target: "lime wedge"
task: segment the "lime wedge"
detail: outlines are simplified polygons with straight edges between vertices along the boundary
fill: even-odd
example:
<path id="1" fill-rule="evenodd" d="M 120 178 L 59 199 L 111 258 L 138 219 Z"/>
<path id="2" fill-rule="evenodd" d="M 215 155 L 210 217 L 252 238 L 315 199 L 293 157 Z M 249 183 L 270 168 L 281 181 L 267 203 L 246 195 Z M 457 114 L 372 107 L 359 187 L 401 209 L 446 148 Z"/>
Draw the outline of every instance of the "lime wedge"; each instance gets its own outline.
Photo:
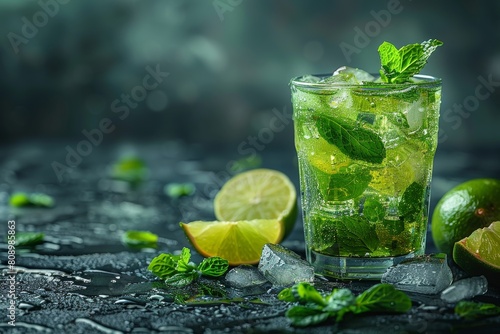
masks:
<path id="1" fill-rule="evenodd" d="M 285 227 L 284 238 L 293 230 L 297 215 L 297 199 L 295 187 L 286 175 L 278 171 L 267 169 L 255 169 L 237 175 L 230 179 L 221 189 L 216 196 L 214 202 L 214 208 L 217 219 L 221 221 L 233 221 L 263 219 L 268 220 L 278 220 L 283 222 Z"/>
<path id="2" fill-rule="evenodd" d="M 484 275 L 488 280 L 490 284 L 499 285 L 500 271 L 500 220 L 492 223 L 487 227 L 477 229 L 468 237 L 462 239 L 455 243 L 453 250 L 453 259 L 459 266 L 471 275 Z"/>
<path id="3" fill-rule="evenodd" d="M 243 264 L 255 264 L 259 262 L 263 247 L 267 243 L 277 244 L 283 239 L 284 227 L 283 223 L 277 219 L 271 220 L 257 219 L 259 220 L 241 221 L 196 221 L 186 224 L 181 222 L 180 224 L 194 248 L 202 255 L 206 257 L 218 256 L 225 259 L 233 266 Z"/>

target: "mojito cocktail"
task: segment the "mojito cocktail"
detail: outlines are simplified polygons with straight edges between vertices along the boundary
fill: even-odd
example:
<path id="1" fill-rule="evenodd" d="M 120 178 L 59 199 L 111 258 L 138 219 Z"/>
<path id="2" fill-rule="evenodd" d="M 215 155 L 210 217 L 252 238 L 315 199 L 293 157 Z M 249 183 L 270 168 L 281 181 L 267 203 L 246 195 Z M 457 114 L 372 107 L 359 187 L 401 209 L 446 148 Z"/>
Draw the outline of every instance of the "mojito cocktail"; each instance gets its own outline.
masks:
<path id="1" fill-rule="evenodd" d="M 341 68 L 332 75 L 322 76 L 304 76 L 293 79 L 291 83 L 295 133 L 295 144 L 298 156 L 307 259 L 315 266 L 317 273 L 332 277 L 378 279 L 388 267 L 406 258 L 424 254 L 433 159 L 437 144 L 439 109 L 441 97 L 441 80 L 426 76 L 414 76 L 406 83 L 381 83 L 379 78 L 357 69 Z"/>

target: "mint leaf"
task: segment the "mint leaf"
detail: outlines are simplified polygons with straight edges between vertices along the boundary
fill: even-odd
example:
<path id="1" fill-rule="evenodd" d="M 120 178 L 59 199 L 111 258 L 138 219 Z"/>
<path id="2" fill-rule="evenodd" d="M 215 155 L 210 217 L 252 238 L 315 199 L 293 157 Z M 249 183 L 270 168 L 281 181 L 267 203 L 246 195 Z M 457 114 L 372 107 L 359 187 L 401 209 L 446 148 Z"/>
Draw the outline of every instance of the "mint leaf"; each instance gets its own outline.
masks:
<path id="1" fill-rule="evenodd" d="M 122 158 L 113 165 L 110 173 L 112 178 L 120 180 L 125 181 L 134 186 L 138 185 L 143 181 L 147 179 L 149 171 L 144 161 L 139 158 L 134 156 Z"/>
<path id="2" fill-rule="evenodd" d="M 192 195 L 195 191 L 195 187 L 194 184 L 190 183 L 168 183 L 164 188 L 164 190 L 165 194 L 171 198 L 179 198 L 184 196 L 188 196 Z"/>
<path id="3" fill-rule="evenodd" d="M 54 200 L 51 196 L 41 193 L 32 193 L 30 194 L 22 192 L 18 192 L 10 195 L 9 202 L 10 206 L 17 207 L 34 207 L 49 208 L 54 206 Z"/>
<path id="4" fill-rule="evenodd" d="M 424 198 L 424 194 L 425 190 L 423 186 L 413 181 L 405 190 L 401 198 L 401 200 L 398 206 L 399 212 L 401 219 L 405 221 L 412 222 L 418 220 L 419 216 L 423 214 L 422 210 Z"/>
<path id="5" fill-rule="evenodd" d="M 293 293 L 292 292 L 292 288 L 290 287 L 282 290 L 278 295 L 278 299 L 282 301 L 289 302 L 293 302 L 297 301 Z"/>
<path id="6" fill-rule="evenodd" d="M 411 307 L 412 303 L 409 297 L 403 292 L 396 289 L 390 284 L 382 283 L 373 286 L 358 296 L 354 307 L 352 308 L 352 312 L 356 314 L 368 312 L 392 312 L 403 313 L 408 311 Z"/>
<path id="7" fill-rule="evenodd" d="M 228 261 L 219 257 L 210 257 L 206 258 L 198 265 L 197 270 L 201 272 L 201 274 L 206 276 L 217 277 L 221 276 L 228 270 L 229 266 Z"/>
<path id="8" fill-rule="evenodd" d="M 384 41 L 379 47 L 378 51 L 380 56 L 381 63 L 382 69 L 380 70 L 380 74 L 382 78 L 385 82 L 391 82 L 394 77 L 397 76 L 400 67 L 401 61 L 401 57 L 396 47 L 392 44 Z"/>
<path id="9" fill-rule="evenodd" d="M 322 295 L 311 285 L 308 283 L 304 282 L 296 284 L 291 288 L 291 292 L 294 297 L 296 301 L 303 303 L 313 303 L 325 307 L 326 303 Z"/>
<path id="10" fill-rule="evenodd" d="M 358 255 L 363 256 L 368 252 L 376 250 L 380 242 L 376 233 L 375 225 L 370 223 L 365 217 L 359 216 L 344 216 L 334 219 L 327 217 L 316 216 L 312 222 L 312 232 L 315 236 L 315 241 L 312 246 L 314 249 L 323 253 L 335 256 L 343 256 Z M 332 239 L 332 235 L 337 236 L 337 238 Z M 321 238 L 326 235 L 329 238 Z"/>
<path id="11" fill-rule="evenodd" d="M 316 306 L 315 308 L 310 306 L 302 306 L 298 305 L 291 308 L 285 313 L 286 317 L 291 321 L 292 325 L 296 326 L 303 327 L 309 326 L 321 323 L 328 319 L 331 315 L 327 312 L 324 312 L 320 307 Z"/>
<path id="12" fill-rule="evenodd" d="M 409 44 L 397 50 L 395 46 L 387 42 L 383 42 L 380 46 L 378 50 L 380 56 L 381 64 L 380 74 L 383 81 L 387 83 L 403 83 L 409 81 L 410 77 L 414 76 L 420 72 L 427 62 L 429 57 L 435 50 L 439 46 L 444 44 L 440 41 L 435 39 L 431 39 L 420 44 Z"/>
<path id="13" fill-rule="evenodd" d="M 326 298 L 328 304 L 323 310 L 328 312 L 332 315 L 336 315 L 336 321 L 338 322 L 342 320 L 345 313 L 350 310 L 350 306 L 354 304 L 356 299 L 353 293 L 348 289 L 342 288 L 344 289 L 334 289 L 332 293 Z"/>
<path id="14" fill-rule="evenodd" d="M 121 239 L 122 243 L 132 248 L 157 248 L 158 237 L 157 235 L 148 231 L 141 231 L 129 230 L 123 234 Z"/>
<path id="15" fill-rule="evenodd" d="M 159 255 L 152 260 L 148 267 L 148 270 L 161 279 L 165 280 L 165 283 L 174 286 L 184 286 L 189 284 L 195 280 L 201 275 L 216 277 L 223 275 L 227 270 L 229 266 L 228 261 L 219 257 L 212 257 L 206 258 L 197 266 L 193 263 L 189 261 L 192 254 L 188 248 L 184 247 L 179 255 L 166 254 L 164 253 Z"/>
<path id="16" fill-rule="evenodd" d="M 454 312 L 461 317 L 469 320 L 473 320 L 491 316 L 500 315 L 500 307 L 490 303 L 483 303 L 468 301 L 460 301 L 455 307 Z"/>
<path id="17" fill-rule="evenodd" d="M 401 60 L 398 76 L 396 76 L 394 82 L 398 83 L 407 81 L 411 76 L 420 72 L 420 71 L 426 63 L 426 58 L 424 58 L 423 46 L 419 44 L 409 44 L 399 49 L 399 53 Z"/>
<path id="18" fill-rule="evenodd" d="M 320 189 L 325 200 L 330 201 L 343 201 L 360 196 L 368 186 L 372 178 L 372 177 L 368 170 L 354 165 L 342 170 L 338 173 L 334 174 L 316 173 L 319 178 L 327 177 L 326 186 L 321 186 Z"/>
<path id="19" fill-rule="evenodd" d="M 167 254 L 163 253 L 154 258 L 149 265 L 147 269 L 153 273 L 156 276 L 163 280 L 173 275 L 177 272 L 176 268 L 178 262 L 180 258 L 179 256 L 175 256 L 171 254 Z"/>
<path id="20" fill-rule="evenodd" d="M 43 243 L 44 241 L 45 234 L 40 232 L 17 232 L 15 236 L 15 246 L 22 247 L 34 246 Z"/>
<path id="21" fill-rule="evenodd" d="M 406 312 L 411 308 L 412 302 L 405 293 L 395 289 L 391 284 L 378 284 L 373 286 L 357 297 L 348 289 L 335 289 L 328 296 L 324 297 L 312 286 L 306 283 L 299 283 L 289 288 L 282 290 L 278 296 L 280 300 L 291 302 L 296 301 L 304 303 L 304 305 L 297 305 L 290 308 L 285 314 L 294 326 L 298 326 L 302 327 L 319 324 L 330 318 L 335 318 L 336 323 L 342 321 L 345 315 L 349 313 L 358 314 L 368 312 Z M 304 296 L 315 296 L 310 299 Z M 299 290 L 303 293 L 299 296 Z M 319 303 L 320 299 L 323 304 Z"/>
<path id="22" fill-rule="evenodd" d="M 186 286 L 190 284 L 196 279 L 198 278 L 198 273 L 195 271 L 194 271 L 186 273 L 185 272 L 181 273 L 178 273 L 166 279 L 165 282 L 168 285 L 170 285 L 178 287 L 182 287 Z"/>
<path id="23" fill-rule="evenodd" d="M 336 222 L 337 234 L 338 238 L 337 243 L 340 255 L 363 255 L 368 252 L 372 252 L 376 250 L 380 242 L 376 233 L 375 225 L 369 223 L 364 217 L 358 216 L 345 216 L 338 219 Z"/>
<path id="24" fill-rule="evenodd" d="M 384 219 L 382 223 L 383 225 L 391 235 L 395 236 L 401 234 L 404 230 L 404 221 L 399 219 L 400 220 L 394 220 Z"/>
<path id="25" fill-rule="evenodd" d="M 383 142 L 377 134 L 361 127 L 351 120 L 339 118 L 335 118 L 328 116 L 321 116 L 316 121 L 316 125 L 321 136 L 330 143 L 338 147 L 338 149 L 352 159 L 361 160 L 372 163 L 381 163 L 386 155 L 386 151 Z"/>
<path id="26" fill-rule="evenodd" d="M 191 256 L 190 251 L 188 248 L 184 247 L 181 252 L 181 254 L 177 264 L 176 269 L 179 272 L 189 272 L 193 271 L 196 267 L 191 263 L 189 261 Z"/>
<path id="27" fill-rule="evenodd" d="M 363 215 L 371 222 L 378 222 L 384 219 L 386 212 L 384 211 L 386 211 L 384 207 L 376 198 L 370 197 L 365 200 L 363 207 Z"/>

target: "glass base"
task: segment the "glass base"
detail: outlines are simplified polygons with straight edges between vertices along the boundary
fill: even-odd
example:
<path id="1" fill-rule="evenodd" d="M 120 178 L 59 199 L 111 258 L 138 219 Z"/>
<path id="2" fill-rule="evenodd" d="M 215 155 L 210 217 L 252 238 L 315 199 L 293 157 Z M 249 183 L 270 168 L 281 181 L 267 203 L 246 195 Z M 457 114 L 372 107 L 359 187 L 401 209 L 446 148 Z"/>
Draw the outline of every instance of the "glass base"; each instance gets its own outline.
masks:
<path id="1" fill-rule="evenodd" d="M 345 280 L 380 280 L 382 276 L 388 268 L 410 258 L 424 254 L 424 250 L 417 252 L 413 252 L 402 256 L 392 257 L 367 258 L 353 257 L 337 257 L 324 255 L 311 250 L 307 250 L 306 255 L 308 261 L 313 265 L 316 274 L 322 275 L 328 278 L 333 278 Z"/>

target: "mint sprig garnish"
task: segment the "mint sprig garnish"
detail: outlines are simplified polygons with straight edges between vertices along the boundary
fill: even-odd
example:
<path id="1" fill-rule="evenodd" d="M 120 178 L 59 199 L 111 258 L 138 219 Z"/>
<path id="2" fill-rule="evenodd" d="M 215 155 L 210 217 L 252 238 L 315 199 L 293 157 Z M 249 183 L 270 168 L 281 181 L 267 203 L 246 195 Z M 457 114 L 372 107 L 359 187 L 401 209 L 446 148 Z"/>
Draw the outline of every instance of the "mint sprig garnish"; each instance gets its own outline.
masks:
<path id="1" fill-rule="evenodd" d="M 165 281 L 165 284 L 180 287 L 188 285 L 203 275 L 203 276 L 218 277 L 223 275 L 228 270 L 229 266 L 228 261 L 219 257 L 212 257 L 206 258 L 198 265 L 196 265 L 190 261 L 191 254 L 189 249 L 184 247 L 182 250 L 180 255 L 174 255 L 167 253 L 160 254 L 152 260 L 147 269 L 150 271 L 156 276 Z"/>
<path id="2" fill-rule="evenodd" d="M 405 313 L 410 309 L 412 304 L 410 299 L 405 293 L 398 290 L 389 284 L 379 284 L 375 285 L 356 297 L 349 289 L 335 289 L 329 294 L 325 296 L 319 293 L 313 286 L 308 283 L 298 283 L 291 287 L 283 290 L 278 294 L 278 298 L 283 301 L 292 302 L 296 302 L 301 305 L 293 305 L 286 313 L 286 315 L 293 325 L 303 327 L 318 324 L 331 318 L 338 322 L 342 321 L 346 314 L 358 314 L 372 312 Z"/>
<path id="3" fill-rule="evenodd" d="M 369 130 L 356 125 L 353 121 L 347 119 L 335 118 L 328 116 L 321 116 L 315 121 L 319 132 L 322 137 L 331 144 L 335 145 L 342 152 L 352 159 L 361 160 L 372 163 L 381 163 L 386 156 L 386 151 L 383 143 L 380 137 L 375 133 Z"/>
<path id="4" fill-rule="evenodd" d="M 387 83 L 403 83 L 409 81 L 409 78 L 419 73 L 425 65 L 429 57 L 437 47 L 443 45 L 443 42 L 435 39 L 431 39 L 420 44 L 410 44 L 402 47 L 398 50 L 394 45 L 388 42 L 383 42 L 378 49 L 381 62 L 380 74 L 383 81 Z"/>

